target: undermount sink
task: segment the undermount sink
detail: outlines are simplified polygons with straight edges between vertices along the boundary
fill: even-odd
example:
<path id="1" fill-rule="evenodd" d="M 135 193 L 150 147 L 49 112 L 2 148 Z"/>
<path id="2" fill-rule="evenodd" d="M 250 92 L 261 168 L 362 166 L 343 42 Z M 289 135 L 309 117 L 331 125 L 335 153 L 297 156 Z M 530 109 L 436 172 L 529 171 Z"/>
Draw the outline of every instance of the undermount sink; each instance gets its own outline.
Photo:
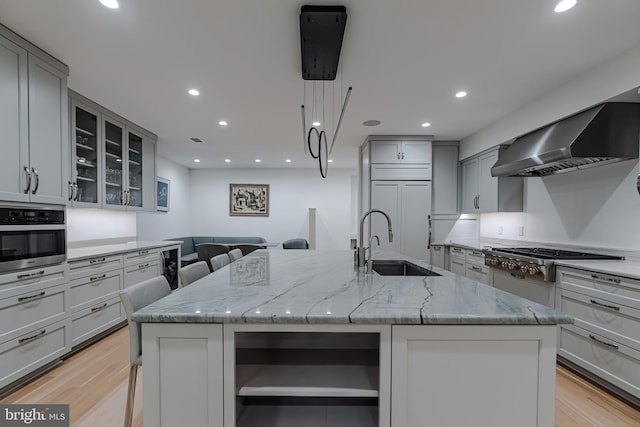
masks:
<path id="1" fill-rule="evenodd" d="M 441 275 L 430 270 L 407 261 L 403 260 L 372 260 L 372 270 L 382 276 L 441 276 Z"/>

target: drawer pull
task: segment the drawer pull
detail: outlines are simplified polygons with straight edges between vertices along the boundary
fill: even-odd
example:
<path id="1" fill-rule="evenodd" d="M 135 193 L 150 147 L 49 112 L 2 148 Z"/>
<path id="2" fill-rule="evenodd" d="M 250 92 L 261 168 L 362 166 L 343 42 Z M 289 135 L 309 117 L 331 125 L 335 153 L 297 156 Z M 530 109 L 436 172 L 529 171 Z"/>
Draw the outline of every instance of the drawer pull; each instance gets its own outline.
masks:
<path id="1" fill-rule="evenodd" d="M 589 334 L 589 338 L 601 344 L 612 348 L 617 350 L 619 347 L 618 345 L 604 341 L 605 340 L 600 339 L 594 335 L 593 334 Z"/>
<path id="2" fill-rule="evenodd" d="M 19 344 L 22 344 L 36 339 L 46 334 L 46 330 L 44 329 L 38 333 L 32 336 L 28 337 L 20 338 L 18 341 Z"/>
<path id="3" fill-rule="evenodd" d="M 593 279 L 597 279 L 614 283 L 619 284 L 621 283 L 621 279 L 617 278 L 613 278 L 602 276 L 595 274 L 591 274 L 591 276 Z"/>
<path id="4" fill-rule="evenodd" d="M 147 264 L 142 264 L 138 266 L 138 269 L 141 270 L 146 269 L 149 265 L 149 263 L 145 263 Z"/>
<path id="5" fill-rule="evenodd" d="M 523 275 L 519 275 L 514 273 L 510 273 L 511 276 L 518 279 L 525 279 L 525 276 Z"/>
<path id="6" fill-rule="evenodd" d="M 46 295 L 45 291 L 43 291 L 38 294 L 24 297 L 20 297 L 18 298 L 18 302 L 22 302 L 27 301 L 38 298 Z"/>
<path id="7" fill-rule="evenodd" d="M 98 258 L 90 260 L 90 264 L 92 264 L 101 263 L 106 261 L 106 257 L 101 257 L 103 258 Z"/>
<path id="8" fill-rule="evenodd" d="M 589 300 L 592 304 L 600 306 L 617 311 L 621 310 L 619 306 L 617 306 L 605 304 L 593 299 Z"/>
<path id="9" fill-rule="evenodd" d="M 144 255 L 149 253 L 149 250 L 142 250 L 137 253 L 140 255 Z"/>
<path id="10" fill-rule="evenodd" d="M 99 276 L 91 277 L 90 280 L 91 282 L 104 279 L 106 278 L 106 273 Z"/>
<path id="11" fill-rule="evenodd" d="M 107 307 L 107 305 L 109 304 L 105 303 L 100 306 L 91 308 L 91 312 L 94 313 L 98 311 L 102 310 Z"/>
<path id="12" fill-rule="evenodd" d="M 21 279 L 39 276 L 41 276 L 45 274 L 45 271 L 43 270 L 39 271 L 34 273 L 22 274 L 17 275 L 17 279 Z"/>
<path id="13" fill-rule="evenodd" d="M 475 266 L 471 265 L 473 266 L 470 266 L 471 269 L 475 271 L 482 272 L 483 272 L 483 269 L 481 267 Z"/>
<path id="14" fill-rule="evenodd" d="M 472 251 L 471 254 L 475 256 L 482 256 L 483 254 L 482 252 L 474 251 Z"/>

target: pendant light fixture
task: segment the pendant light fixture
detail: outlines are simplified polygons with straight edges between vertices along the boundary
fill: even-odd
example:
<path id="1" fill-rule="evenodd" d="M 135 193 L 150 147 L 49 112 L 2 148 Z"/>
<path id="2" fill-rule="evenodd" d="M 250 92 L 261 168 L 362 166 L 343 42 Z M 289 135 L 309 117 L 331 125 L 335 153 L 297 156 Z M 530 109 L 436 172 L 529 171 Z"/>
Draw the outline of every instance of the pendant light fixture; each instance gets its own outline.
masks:
<path id="1" fill-rule="evenodd" d="M 315 6 L 307 5 L 301 8 L 300 19 L 303 89 L 303 103 L 301 108 L 304 152 L 318 160 L 321 177 L 326 178 L 328 169 L 328 159 L 334 147 L 352 89 L 350 86 L 345 95 L 337 125 L 335 121 L 335 112 L 336 108 L 335 97 L 335 81 L 338 74 L 339 59 L 347 16 L 345 6 Z M 327 130 L 328 129 L 327 102 L 330 102 L 331 126 L 335 126 L 329 146 Z M 342 78 L 340 74 L 340 99 L 342 99 Z M 308 93 L 312 108 L 306 108 Z M 307 122 L 311 123 L 311 127 L 307 128 Z M 326 80 L 331 83 L 325 84 Z"/>

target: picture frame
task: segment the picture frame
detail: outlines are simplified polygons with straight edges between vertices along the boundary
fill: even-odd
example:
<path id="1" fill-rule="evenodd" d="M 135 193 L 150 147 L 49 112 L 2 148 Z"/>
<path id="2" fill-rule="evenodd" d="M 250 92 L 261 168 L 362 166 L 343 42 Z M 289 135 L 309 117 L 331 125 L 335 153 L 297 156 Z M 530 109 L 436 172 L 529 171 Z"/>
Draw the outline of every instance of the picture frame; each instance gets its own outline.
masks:
<path id="1" fill-rule="evenodd" d="M 229 193 L 229 216 L 258 216 L 269 217 L 269 184 L 230 184 Z"/>
<path id="2" fill-rule="evenodd" d="M 164 212 L 169 212 L 170 194 L 170 180 L 163 178 L 158 176 L 156 182 L 156 207 L 157 211 Z"/>

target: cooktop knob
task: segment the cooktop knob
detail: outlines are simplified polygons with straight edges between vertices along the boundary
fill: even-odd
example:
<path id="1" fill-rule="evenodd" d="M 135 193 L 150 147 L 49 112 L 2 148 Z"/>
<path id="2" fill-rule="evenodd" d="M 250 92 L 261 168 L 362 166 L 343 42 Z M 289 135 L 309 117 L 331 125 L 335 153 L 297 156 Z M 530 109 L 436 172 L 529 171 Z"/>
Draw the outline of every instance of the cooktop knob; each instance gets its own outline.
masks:
<path id="1" fill-rule="evenodd" d="M 510 261 L 507 266 L 509 270 L 513 270 L 517 269 L 518 265 L 516 262 L 512 261 Z"/>
<path id="2" fill-rule="evenodd" d="M 529 275 L 533 276 L 539 273 L 540 272 L 539 268 L 533 265 L 529 266 L 527 270 L 528 270 Z"/>
<path id="3" fill-rule="evenodd" d="M 520 270 L 521 272 L 526 274 L 528 271 L 528 267 L 524 265 L 523 264 L 520 268 Z"/>

